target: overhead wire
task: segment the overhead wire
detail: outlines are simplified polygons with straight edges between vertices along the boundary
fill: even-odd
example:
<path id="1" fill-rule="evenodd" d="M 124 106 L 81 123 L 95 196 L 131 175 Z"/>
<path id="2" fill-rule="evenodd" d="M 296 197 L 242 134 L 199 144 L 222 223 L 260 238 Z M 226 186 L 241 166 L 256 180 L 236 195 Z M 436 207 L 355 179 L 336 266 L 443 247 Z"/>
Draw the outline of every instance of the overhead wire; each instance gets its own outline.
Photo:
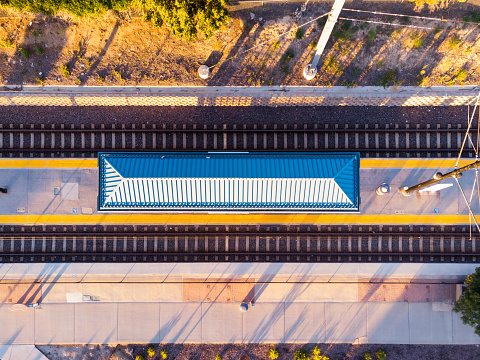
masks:
<path id="1" fill-rule="evenodd" d="M 236 54 L 232 56 L 217 64 L 212 65 L 208 67 L 210 69 L 215 67 L 226 62 L 235 58 L 238 56 L 253 50 L 254 49 L 260 46 L 264 45 L 289 33 L 313 22 L 317 20 L 330 14 L 332 12 L 328 12 L 317 17 L 302 24 L 292 28 L 277 36 L 273 37 L 250 48 Z"/>
<path id="2" fill-rule="evenodd" d="M 480 25 L 479 23 L 473 22 L 465 21 L 450 19 L 437 18 L 429 17 L 414 15 L 408 15 L 391 13 L 376 11 L 371 11 L 355 9 L 349 9 L 343 8 L 342 11 L 347 11 L 363 13 L 367 13 L 379 15 L 395 16 L 400 17 L 404 17 L 420 19 L 432 21 L 449 22 L 461 23 L 468 24 L 472 24 L 478 26 Z"/>
<path id="3" fill-rule="evenodd" d="M 367 20 L 357 19 L 351 18 L 339 17 L 339 19 L 353 21 L 357 21 L 362 22 L 379 24 L 383 25 L 396 26 L 411 28 L 423 29 L 428 30 L 442 30 L 437 28 L 431 27 L 426 27 L 413 25 L 401 24 L 396 24 L 385 22 L 371 20 Z"/>

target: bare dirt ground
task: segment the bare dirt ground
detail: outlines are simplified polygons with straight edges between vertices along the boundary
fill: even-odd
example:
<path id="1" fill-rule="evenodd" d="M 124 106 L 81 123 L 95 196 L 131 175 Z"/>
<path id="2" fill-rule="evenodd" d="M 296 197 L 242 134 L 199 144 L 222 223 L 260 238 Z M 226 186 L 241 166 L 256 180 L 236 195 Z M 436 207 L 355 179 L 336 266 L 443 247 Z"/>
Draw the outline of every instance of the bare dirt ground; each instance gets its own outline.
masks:
<path id="1" fill-rule="evenodd" d="M 161 359 L 160 350 L 168 350 L 167 360 L 214 360 L 218 354 L 222 360 L 253 360 L 268 359 L 269 350 L 275 345 L 271 344 L 258 344 L 240 345 L 226 344 L 212 345 L 208 344 L 174 345 L 152 345 L 155 350 L 155 356 L 147 357 L 147 346 L 139 345 L 97 346 L 37 346 L 50 360 L 133 360 L 138 355 L 144 356 L 145 360 Z M 380 349 L 386 352 L 386 360 L 453 360 L 476 359 L 480 358 L 480 349 L 479 345 L 463 346 L 441 345 L 360 345 L 338 344 L 319 344 L 322 354 L 328 356 L 330 360 L 363 360 L 365 353 L 370 353 L 373 359 L 377 359 L 374 354 Z M 278 360 L 289 360 L 294 358 L 294 353 L 303 348 L 311 352 L 316 344 L 277 344 L 276 348 L 279 354 Z"/>
<path id="2" fill-rule="evenodd" d="M 318 65 L 319 72 L 315 80 L 308 82 L 302 76 L 303 67 L 310 62 L 323 25 L 314 19 L 331 9 L 331 2 L 309 2 L 306 11 L 299 17 L 295 12 L 302 6 L 300 2 L 242 3 L 229 5 L 233 19 L 209 40 L 200 39 L 190 43 L 173 37 L 165 28 L 156 29 L 132 11 L 117 13 L 111 12 L 100 18 L 79 19 L 63 14 L 52 18 L 37 14 L 28 14 L 5 10 L 0 10 L 0 85 L 147 85 L 312 85 L 321 86 L 342 85 L 346 86 L 367 85 L 446 85 L 477 84 L 480 79 L 480 41 L 480 27 L 474 24 L 416 19 L 413 15 L 462 20 L 464 16 L 477 12 L 479 17 L 472 19 L 480 21 L 480 7 L 471 3 L 454 3 L 431 14 L 426 7 L 422 12 L 414 12 L 415 3 L 395 1 L 383 2 L 354 0 L 346 3 L 344 9 L 358 9 L 412 15 L 406 18 L 342 10 L 341 17 L 370 20 L 378 23 L 339 21 Z M 197 71 L 201 63 L 212 67 L 212 75 L 207 81 L 198 78 Z M 283 33 L 309 21 L 303 34 L 293 31 L 277 39 L 272 39 Z"/>

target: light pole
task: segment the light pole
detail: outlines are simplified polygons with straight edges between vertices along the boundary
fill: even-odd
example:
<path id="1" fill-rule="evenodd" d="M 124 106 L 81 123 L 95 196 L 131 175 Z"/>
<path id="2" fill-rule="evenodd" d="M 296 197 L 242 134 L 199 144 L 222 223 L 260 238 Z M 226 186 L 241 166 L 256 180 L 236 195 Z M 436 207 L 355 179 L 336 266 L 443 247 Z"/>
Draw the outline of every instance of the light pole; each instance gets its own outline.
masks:
<path id="1" fill-rule="evenodd" d="M 457 179 L 461 177 L 463 172 L 474 168 L 478 168 L 480 165 L 480 159 L 466 166 L 465 166 L 449 172 L 445 174 L 438 172 L 433 176 L 433 178 L 413 186 L 409 187 L 403 187 L 397 190 L 405 196 L 409 196 L 412 192 L 416 191 L 445 179 L 450 178 L 457 178 Z"/>
<path id="2" fill-rule="evenodd" d="M 323 30 L 320 37 L 316 47 L 316 52 L 311 64 L 306 65 L 303 73 L 304 77 L 308 80 L 312 80 L 315 76 L 317 72 L 317 65 L 320 58 L 325 48 L 332 31 L 338 19 L 340 13 L 346 0 L 335 0 L 332 9 L 327 18 L 327 21 Z"/>

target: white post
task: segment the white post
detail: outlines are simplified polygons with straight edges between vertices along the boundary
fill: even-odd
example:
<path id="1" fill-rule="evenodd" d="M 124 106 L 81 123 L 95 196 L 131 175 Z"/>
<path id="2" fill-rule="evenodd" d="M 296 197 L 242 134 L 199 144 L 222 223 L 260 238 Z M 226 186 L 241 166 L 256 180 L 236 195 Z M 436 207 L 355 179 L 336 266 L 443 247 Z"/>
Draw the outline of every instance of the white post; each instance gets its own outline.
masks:
<path id="1" fill-rule="evenodd" d="M 333 29 L 338 19 L 340 13 L 346 0 L 335 0 L 332 9 L 327 18 L 327 21 L 323 30 L 320 37 L 316 47 L 316 52 L 311 64 L 306 65 L 303 73 L 304 77 L 308 80 L 312 80 L 315 76 L 317 72 L 317 65 L 320 58 L 324 50 Z"/>

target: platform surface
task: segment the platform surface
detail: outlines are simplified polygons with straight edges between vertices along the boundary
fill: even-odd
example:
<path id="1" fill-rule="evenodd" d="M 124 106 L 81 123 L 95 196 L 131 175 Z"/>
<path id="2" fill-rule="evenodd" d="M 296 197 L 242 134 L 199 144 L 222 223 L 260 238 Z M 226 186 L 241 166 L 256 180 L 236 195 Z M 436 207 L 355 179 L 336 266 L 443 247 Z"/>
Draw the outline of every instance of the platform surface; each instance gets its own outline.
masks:
<path id="1" fill-rule="evenodd" d="M 131 212 L 97 212 L 98 172 L 95 159 L 39 159 L 33 160 L 2 159 L 0 163 L 0 186 L 6 186 L 9 190 L 8 194 L 0 194 L 3 201 L 0 207 L 0 222 L 6 224 L 198 224 L 379 224 L 468 224 L 470 220 L 468 209 L 462 194 L 454 179 L 446 179 L 441 183 L 453 185 L 448 188 L 432 194 L 422 195 L 415 193 L 406 198 L 396 191 L 401 187 L 429 179 L 438 171 L 445 173 L 455 165 L 455 159 L 362 159 L 360 175 L 361 189 L 361 212 L 352 214 L 299 212 L 295 213 L 219 213 Z M 460 180 L 467 198 L 470 199 L 476 171 L 468 171 Z M 375 189 L 384 182 L 390 185 L 391 192 L 383 196 L 376 195 Z M 472 199 L 472 209 L 474 214 L 480 214 L 480 207 L 476 193 Z M 466 165 L 471 160 L 462 160 L 458 166 Z"/>
<path id="2" fill-rule="evenodd" d="M 24 264 L 2 265 L 1 284 L 6 281 L 13 287 L 27 284 L 35 276 L 41 287 L 40 306 L 14 310 L 6 298 L 0 301 L 0 316 L 4 326 L 0 327 L 0 344 L 106 344 L 129 343 L 268 343 L 290 342 L 294 343 L 451 344 L 480 344 L 480 339 L 471 327 L 461 324 L 460 315 L 452 311 L 456 284 L 461 283 L 479 264 L 331 264 L 257 263 L 149 264 L 149 273 L 145 264 Z M 194 300 L 188 293 L 190 284 L 202 285 L 214 292 L 215 297 Z M 254 284 L 251 294 L 242 293 L 245 299 L 231 298 L 238 285 L 250 285 Z M 245 313 L 240 311 L 241 301 L 254 302 Z"/>

